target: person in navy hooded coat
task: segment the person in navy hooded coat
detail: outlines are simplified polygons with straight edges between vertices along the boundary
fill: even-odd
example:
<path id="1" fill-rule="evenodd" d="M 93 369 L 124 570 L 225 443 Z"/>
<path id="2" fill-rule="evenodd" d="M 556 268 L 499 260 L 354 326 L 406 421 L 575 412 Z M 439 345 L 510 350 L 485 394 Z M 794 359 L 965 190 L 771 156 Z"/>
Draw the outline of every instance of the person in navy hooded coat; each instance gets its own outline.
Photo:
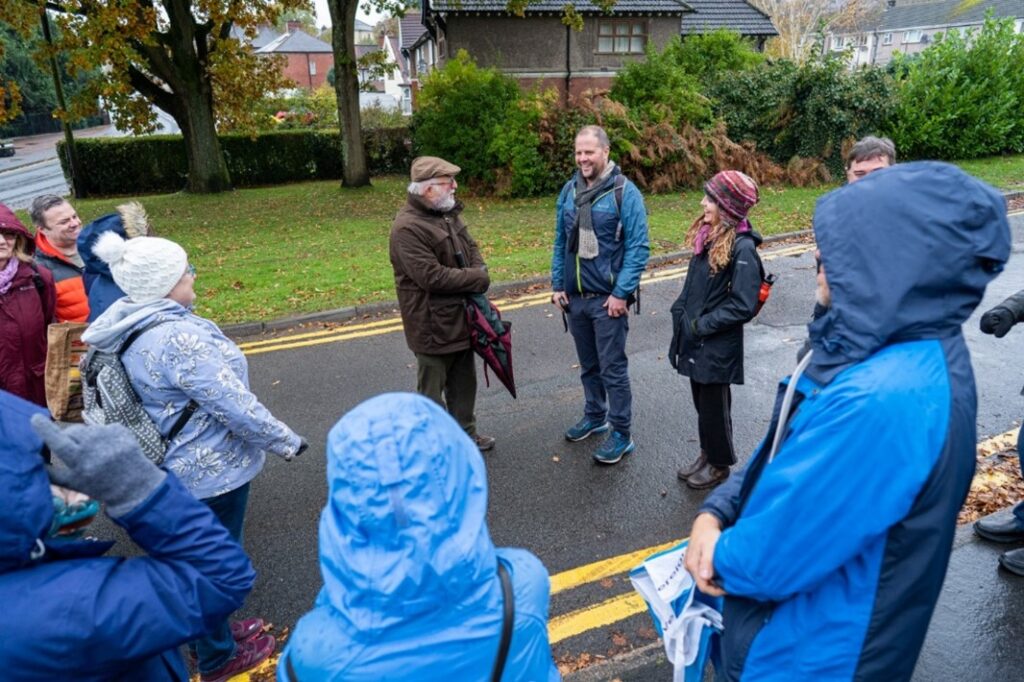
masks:
<path id="1" fill-rule="evenodd" d="M 813 224 L 820 255 L 818 298 L 827 311 L 809 325 L 811 347 L 792 376 L 782 383 L 769 432 L 741 475 L 733 477 L 706 500 L 694 524 L 686 563 L 703 592 L 725 595 L 721 678 L 727 680 L 910 680 L 948 565 L 958 512 L 968 492 L 975 465 L 977 395 L 969 354 L 961 328 L 1009 256 L 1011 243 L 1005 201 L 999 192 L 951 165 L 925 161 L 882 169 L 817 201 Z"/>
<path id="2" fill-rule="evenodd" d="M 0 619 L 0 677 L 7 682 L 69 680 L 80 682 L 130 680 L 186 682 L 189 678 L 178 645 L 204 634 L 242 604 L 256 577 L 249 559 L 205 504 L 195 499 L 173 475 L 168 475 L 145 458 L 131 433 L 121 425 L 56 427 L 44 409 L 0 390 L 0 601 L 7 617 Z M 113 543 L 48 538 L 53 511 L 49 477 L 107 503 L 107 513 L 148 556 L 127 559 L 101 556 Z M 48 477 L 41 436 L 45 437 L 54 461 Z"/>
<path id="3" fill-rule="evenodd" d="M 115 301 L 125 296 L 125 292 L 115 283 L 107 263 L 94 253 L 93 248 L 101 235 L 111 231 L 126 239 L 150 235 L 151 229 L 148 217 L 141 203 L 133 201 L 117 206 L 115 212 L 100 217 L 86 225 L 78 236 L 78 252 L 84 262 L 83 283 L 88 297 L 89 307 L 88 323 L 92 323 Z"/>
<path id="4" fill-rule="evenodd" d="M 559 681 L 547 638 L 549 579 L 542 562 L 524 549 L 494 548 L 486 525 L 487 491 L 484 463 L 478 448 L 451 416 L 430 399 L 414 394 L 384 394 L 358 405 L 335 425 L 328 436 L 328 502 L 320 517 L 320 567 L 324 582 L 313 609 L 299 620 L 278 665 L 278 681 L 335 680 L 358 681 L 405 680 L 448 682 L 491 679 L 503 626 L 503 592 L 497 569 L 499 560 L 511 578 L 515 618 L 502 680 Z"/>

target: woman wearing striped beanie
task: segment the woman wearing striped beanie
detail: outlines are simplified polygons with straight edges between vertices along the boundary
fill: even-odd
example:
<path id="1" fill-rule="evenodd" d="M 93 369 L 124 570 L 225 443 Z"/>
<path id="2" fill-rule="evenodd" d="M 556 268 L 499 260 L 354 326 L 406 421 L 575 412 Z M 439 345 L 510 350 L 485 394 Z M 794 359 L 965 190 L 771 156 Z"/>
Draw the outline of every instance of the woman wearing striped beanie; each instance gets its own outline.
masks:
<path id="1" fill-rule="evenodd" d="M 694 249 L 682 291 L 672 306 L 673 334 L 669 354 L 670 363 L 680 374 L 689 377 L 692 395 L 698 418 L 700 453 L 693 462 L 679 470 L 678 477 L 694 489 L 712 488 L 728 478 L 731 465 L 736 462 L 732 439 L 730 384 L 743 384 L 743 327 L 756 313 L 763 271 L 756 247 L 763 241 L 747 221 L 747 212 L 759 201 L 756 181 L 741 172 L 729 170 L 717 173 L 704 185 L 703 214 L 690 226 L 685 243 Z"/>

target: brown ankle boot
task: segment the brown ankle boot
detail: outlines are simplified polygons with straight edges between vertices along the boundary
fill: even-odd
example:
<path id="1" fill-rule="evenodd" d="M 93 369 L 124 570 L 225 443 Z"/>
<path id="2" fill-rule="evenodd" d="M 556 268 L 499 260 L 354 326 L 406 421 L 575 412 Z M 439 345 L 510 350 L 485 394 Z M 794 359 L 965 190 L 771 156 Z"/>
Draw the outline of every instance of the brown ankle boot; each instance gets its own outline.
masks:
<path id="1" fill-rule="evenodd" d="M 703 469 L 707 462 L 707 458 L 704 451 L 700 450 L 699 456 L 692 464 L 680 468 L 677 472 L 677 476 L 680 480 L 685 481 L 702 469 Z"/>
<path id="2" fill-rule="evenodd" d="M 701 490 L 713 488 L 726 480 L 730 474 L 730 468 L 719 468 L 708 464 L 687 479 L 687 484 L 691 489 Z"/>

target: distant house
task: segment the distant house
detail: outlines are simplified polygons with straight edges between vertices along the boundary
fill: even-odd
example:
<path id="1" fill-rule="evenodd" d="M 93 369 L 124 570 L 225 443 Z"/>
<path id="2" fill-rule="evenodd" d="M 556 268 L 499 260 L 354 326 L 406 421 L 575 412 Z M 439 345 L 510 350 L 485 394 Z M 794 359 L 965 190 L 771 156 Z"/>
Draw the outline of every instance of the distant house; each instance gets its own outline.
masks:
<path id="1" fill-rule="evenodd" d="M 518 79 L 521 85 L 528 88 L 537 83 L 556 88 L 563 96 L 580 94 L 587 89 L 608 87 L 617 72 L 628 62 L 642 59 L 648 44 L 661 49 L 672 37 L 679 35 L 682 16 L 693 10 L 684 0 L 618 0 L 610 14 L 588 0 L 574 2 L 575 11 L 583 17 L 583 31 L 577 31 L 561 23 L 565 0 L 539 0 L 528 5 L 522 18 L 507 12 L 505 0 L 422 0 L 424 23 L 436 45 L 437 65 L 441 66 L 463 48 L 482 66 L 498 68 Z"/>
<path id="2" fill-rule="evenodd" d="M 374 35 L 374 27 L 365 22 L 362 21 L 357 18 L 355 21 L 354 38 L 356 44 L 367 44 L 372 45 L 376 43 L 376 39 Z"/>
<path id="3" fill-rule="evenodd" d="M 230 36 L 235 38 L 248 45 L 254 50 L 261 48 L 280 36 L 280 33 L 273 28 L 265 25 L 258 27 L 256 36 L 251 40 L 247 37 L 242 29 L 236 25 L 232 25 Z"/>
<path id="4" fill-rule="evenodd" d="M 405 79 L 409 86 L 411 105 L 415 107 L 415 100 L 419 87 L 421 78 L 434 68 L 437 62 L 436 44 L 423 21 L 423 14 L 419 11 L 409 11 L 399 20 L 399 32 L 398 39 L 400 52 L 404 58 L 403 66 Z"/>
<path id="5" fill-rule="evenodd" d="M 769 16 L 744 0 L 685 0 L 693 8 L 693 12 L 682 15 L 681 34 L 683 38 L 722 29 L 733 31 L 753 40 L 758 50 L 763 50 L 766 39 L 779 35 Z"/>
<path id="6" fill-rule="evenodd" d="M 287 59 L 283 72 L 286 77 L 294 81 L 298 87 L 313 90 L 325 84 L 328 71 L 333 67 L 333 50 L 331 45 L 306 33 L 290 22 L 289 31 L 279 36 L 255 51 L 256 54 L 271 55 L 282 55 Z"/>
<path id="7" fill-rule="evenodd" d="M 838 28 L 827 35 L 825 50 L 849 53 L 852 68 L 862 64 L 885 65 L 891 61 L 894 53 L 913 54 L 924 50 L 940 34 L 953 30 L 966 34 L 970 29 L 980 27 L 990 9 L 995 18 L 1015 18 L 1015 30 L 1018 34 L 1024 30 L 1024 0 L 888 0 L 885 10 L 853 27 Z"/>
<path id="8" fill-rule="evenodd" d="M 407 60 L 401 49 L 399 37 L 383 35 L 380 40 L 382 48 L 386 55 L 387 63 L 395 65 L 395 69 L 383 79 L 383 92 L 394 97 L 400 110 L 406 114 L 410 114 L 412 110 L 412 93 Z"/>

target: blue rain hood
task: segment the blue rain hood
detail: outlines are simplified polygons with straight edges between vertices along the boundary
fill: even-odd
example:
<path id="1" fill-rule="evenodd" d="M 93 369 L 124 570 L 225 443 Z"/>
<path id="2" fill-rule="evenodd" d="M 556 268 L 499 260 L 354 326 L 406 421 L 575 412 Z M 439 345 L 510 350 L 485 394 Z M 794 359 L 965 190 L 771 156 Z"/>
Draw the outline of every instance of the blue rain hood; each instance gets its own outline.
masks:
<path id="1" fill-rule="evenodd" d="M 1002 269 L 1010 254 L 1011 240 L 1005 199 L 998 191 L 952 165 L 935 162 L 918 162 L 898 165 L 872 173 L 868 177 L 819 198 L 814 215 L 814 231 L 831 294 L 831 306 L 827 313 L 808 325 L 814 354 L 807 375 L 825 384 L 846 367 L 868 357 L 889 344 L 913 340 L 948 338 L 958 333 L 983 296 L 985 287 Z"/>
<path id="2" fill-rule="evenodd" d="M 433 613 L 434 622 L 444 622 L 446 614 L 470 613 L 473 608 L 497 609 L 501 602 L 496 580 L 496 554 L 486 526 L 487 489 L 484 462 L 477 448 L 458 425 L 439 406 L 424 397 L 411 394 L 385 394 L 366 401 L 344 416 L 330 431 L 327 445 L 329 498 L 319 525 L 320 559 L 324 585 L 319 602 L 326 599 L 358 639 L 371 643 L 376 634 Z"/>
<path id="3" fill-rule="evenodd" d="M 42 441 L 30 426 L 29 420 L 34 413 L 49 416 L 46 410 L 4 391 L 0 391 L 0 574 L 24 567 L 39 557 L 39 543 L 45 539 L 52 521 L 53 507 L 48 478 L 41 455 Z"/>

